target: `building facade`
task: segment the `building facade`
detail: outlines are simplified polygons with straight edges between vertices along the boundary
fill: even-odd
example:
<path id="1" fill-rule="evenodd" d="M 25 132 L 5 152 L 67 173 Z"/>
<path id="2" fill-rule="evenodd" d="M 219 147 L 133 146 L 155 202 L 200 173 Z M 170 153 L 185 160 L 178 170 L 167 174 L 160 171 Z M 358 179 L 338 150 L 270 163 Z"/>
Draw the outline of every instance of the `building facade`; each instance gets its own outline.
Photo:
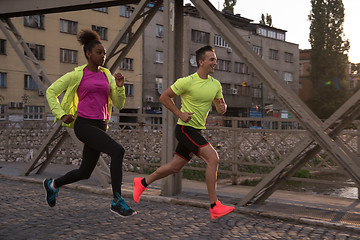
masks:
<path id="1" fill-rule="evenodd" d="M 310 66 L 311 68 L 310 62 L 310 58 L 311 50 L 309 49 L 303 49 L 305 50 L 300 50 L 300 59 L 299 80 L 299 85 L 300 83 L 299 92 L 299 96 L 301 100 L 302 100 L 305 104 L 310 97 L 311 97 L 311 93 L 312 85 L 310 77 Z"/>
<path id="2" fill-rule="evenodd" d="M 116 36 L 132 14 L 134 7 L 128 6 L 115 6 L 117 7 L 101 8 L 89 10 L 12 18 L 11 20 L 42 66 L 52 82 L 64 74 L 72 70 L 77 66 L 87 63 L 84 54 L 82 46 L 77 42 L 77 35 L 81 29 L 91 29 L 98 32 L 105 47 L 108 48 Z M 37 85 L 26 68 L 23 64 L 4 34 L 0 31 L 0 74 L 1 78 L 0 91 L 0 102 L 2 118 L 6 115 L 10 115 L 10 120 L 43 119 L 43 114 L 50 112 L 43 92 L 39 90 Z M 142 102 L 141 96 L 142 88 L 142 52 L 137 50 L 143 45 L 140 38 L 116 71 L 122 73 L 126 79 L 125 85 L 127 97 L 124 110 L 133 111 L 137 112 L 141 108 Z M 107 65 L 111 66 L 112 61 Z"/>
<path id="3" fill-rule="evenodd" d="M 197 69 L 195 55 L 196 50 L 205 45 L 210 45 L 214 47 L 218 59 L 216 69 L 212 76 L 220 81 L 222 85 L 224 97 L 228 105 L 228 110 L 227 115 L 232 116 L 249 117 L 254 110 L 258 113 L 260 109 L 264 116 L 273 116 L 273 112 L 277 112 L 276 116 L 284 110 L 273 95 L 259 80 L 250 68 L 246 65 L 242 59 L 233 52 L 231 47 L 226 42 L 197 11 L 193 6 L 187 4 L 184 8 L 184 21 L 183 48 L 184 76 L 194 73 Z M 266 63 L 278 74 L 281 79 L 287 83 L 294 94 L 298 94 L 299 82 L 299 53 L 298 44 L 290 43 L 285 41 L 285 30 L 278 29 L 258 24 L 253 24 L 251 20 L 240 16 L 227 13 L 222 13 L 234 27 L 234 28 L 249 44 L 252 49 L 259 54 Z M 163 80 L 162 75 L 163 41 L 162 29 L 163 25 L 163 12 L 159 11 L 148 26 L 144 33 L 143 43 L 144 47 L 144 87 L 144 100 L 143 104 L 145 112 L 161 111 L 161 105 L 159 102 L 159 97 L 162 91 L 162 84 Z"/>

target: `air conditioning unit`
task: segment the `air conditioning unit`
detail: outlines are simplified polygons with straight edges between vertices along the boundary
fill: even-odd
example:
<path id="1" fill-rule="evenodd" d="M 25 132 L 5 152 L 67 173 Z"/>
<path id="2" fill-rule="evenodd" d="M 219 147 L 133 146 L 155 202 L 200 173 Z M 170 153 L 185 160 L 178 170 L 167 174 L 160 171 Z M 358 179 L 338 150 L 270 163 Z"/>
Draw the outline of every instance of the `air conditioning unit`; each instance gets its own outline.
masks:
<path id="1" fill-rule="evenodd" d="M 38 90 L 38 95 L 40 96 L 44 96 L 45 95 L 43 91 L 42 90 Z"/>
<path id="2" fill-rule="evenodd" d="M 230 47 L 228 47 L 227 50 L 228 53 L 231 53 L 232 52 L 232 48 Z"/>
<path id="3" fill-rule="evenodd" d="M 153 97 L 149 96 L 150 97 L 146 97 L 145 100 L 147 102 L 153 102 L 153 100 L 154 102 Z"/>
<path id="4" fill-rule="evenodd" d="M 9 104 L 9 108 L 16 108 L 17 105 L 16 102 L 10 102 Z"/>
<path id="5" fill-rule="evenodd" d="M 237 89 L 236 88 L 232 88 L 232 93 L 233 95 L 237 95 Z"/>
<path id="6" fill-rule="evenodd" d="M 24 103 L 22 102 L 18 102 L 17 105 L 18 110 L 19 109 L 23 109 L 24 107 Z"/>

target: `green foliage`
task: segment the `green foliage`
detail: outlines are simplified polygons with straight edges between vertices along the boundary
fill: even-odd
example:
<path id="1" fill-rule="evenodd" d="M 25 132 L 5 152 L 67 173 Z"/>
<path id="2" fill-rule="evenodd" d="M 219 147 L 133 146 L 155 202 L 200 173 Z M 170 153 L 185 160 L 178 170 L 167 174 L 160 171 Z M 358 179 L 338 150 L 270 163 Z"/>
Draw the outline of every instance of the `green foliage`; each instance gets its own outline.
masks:
<path id="1" fill-rule="evenodd" d="M 261 18 L 262 19 L 258 22 L 261 24 L 266 25 L 270 27 L 274 26 L 272 24 L 272 16 L 267 13 L 266 16 L 262 13 Z"/>
<path id="2" fill-rule="evenodd" d="M 246 179 L 240 183 L 241 185 L 250 186 L 255 186 L 263 179 Z"/>
<path id="3" fill-rule="evenodd" d="M 225 0 L 223 6 L 224 7 L 222 11 L 227 12 L 232 12 L 230 13 L 234 14 L 234 7 L 236 4 L 237 0 Z"/>
<path id="4" fill-rule="evenodd" d="M 352 63 L 351 66 L 351 73 L 354 74 L 360 74 L 360 63 Z"/>
<path id="5" fill-rule="evenodd" d="M 293 176 L 293 177 L 304 178 L 311 178 L 312 176 L 310 172 L 308 171 L 310 170 L 307 170 L 301 169 L 297 171 Z"/>
<path id="6" fill-rule="evenodd" d="M 309 40 L 312 48 L 310 61 L 311 67 L 310 72 L 310 76 L 312 83 L 312 96 L 307 103 L 314 113 L 321 119 L 326 119 L 348 99 L 351 93 L 348 90 L 345 82 L 346 78 L 347 58 L 345 54 L 349 49 L 350 45 L 348 40 L 344 40 L 343 28 L 344 18 L 344 6 L 341 0 L 311 0 L 312 10 L 309 19 L 311 22 Z"/>

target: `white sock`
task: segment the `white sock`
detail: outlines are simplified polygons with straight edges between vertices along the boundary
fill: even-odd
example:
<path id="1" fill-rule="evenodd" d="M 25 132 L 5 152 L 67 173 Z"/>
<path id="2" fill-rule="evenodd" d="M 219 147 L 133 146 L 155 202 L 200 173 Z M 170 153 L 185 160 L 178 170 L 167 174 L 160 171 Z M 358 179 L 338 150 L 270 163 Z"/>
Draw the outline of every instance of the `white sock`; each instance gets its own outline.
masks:
<path id="1" fill-rule="evenodd" d="M 57 190 L 57 189 L 54 185 L 54 181 L 53 179 L 50 185 L 50 186 L 53 190 Z"/>

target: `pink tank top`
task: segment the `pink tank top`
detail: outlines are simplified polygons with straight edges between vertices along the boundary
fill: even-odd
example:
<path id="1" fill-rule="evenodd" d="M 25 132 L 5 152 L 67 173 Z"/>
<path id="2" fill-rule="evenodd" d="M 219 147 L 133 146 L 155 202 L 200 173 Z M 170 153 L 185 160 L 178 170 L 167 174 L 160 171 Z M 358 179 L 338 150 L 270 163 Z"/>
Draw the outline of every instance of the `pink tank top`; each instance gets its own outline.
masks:
<path id="1" fill-rule="evenodd" d="M 79 97 L 78 110 L 77 115 L 84 118 L 93 119 L 109 120 L 108 103 L 108 99 L 110 91 L 110 88 L 108 80 L 106 76 L 102 71 L 96 72 L 92 72 L 85 68 L 84 67 L 83 76 L 77 91 Z"/>

